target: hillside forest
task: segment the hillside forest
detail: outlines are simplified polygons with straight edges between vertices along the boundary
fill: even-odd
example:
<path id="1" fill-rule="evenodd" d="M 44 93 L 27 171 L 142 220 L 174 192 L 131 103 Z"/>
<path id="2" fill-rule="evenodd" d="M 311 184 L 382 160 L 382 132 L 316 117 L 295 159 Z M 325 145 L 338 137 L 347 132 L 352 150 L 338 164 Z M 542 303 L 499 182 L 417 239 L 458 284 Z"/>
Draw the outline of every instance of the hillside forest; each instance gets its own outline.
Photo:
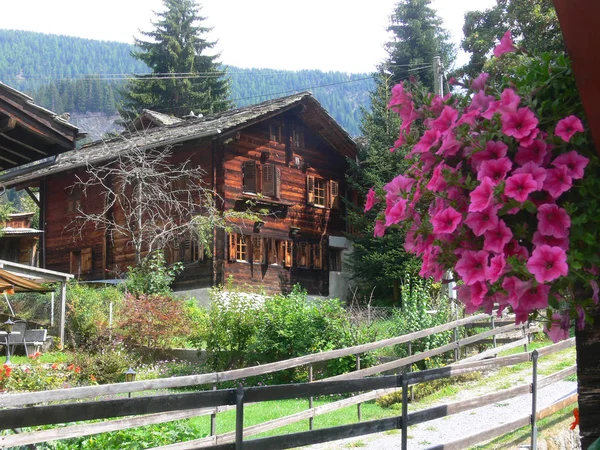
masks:
<path id="1" fill-rule="evenodd" d="M 147 66 L 130 56 L 134 47 L 128 44 L 13 30 L 0 30 L 0 81 L 32 96 L 37 103 L 58 113 L 99 114 L 109 117 L 117 116 L 117 106 L 121 97 L 120 91 L 131 74 L 142 74 L 150 72 Z M 236 108 L 305 90 L 310 90 L 335 119 L 354 137 L 360 134 L 359 128 L 362 115 L 361 105 L 369 105 L 369 91 L 375 86 L 370 74 L 352 74 L 314 70 L 289 71 L 227 66 L 227 73 L 231 80 L 231 99 Z"/>

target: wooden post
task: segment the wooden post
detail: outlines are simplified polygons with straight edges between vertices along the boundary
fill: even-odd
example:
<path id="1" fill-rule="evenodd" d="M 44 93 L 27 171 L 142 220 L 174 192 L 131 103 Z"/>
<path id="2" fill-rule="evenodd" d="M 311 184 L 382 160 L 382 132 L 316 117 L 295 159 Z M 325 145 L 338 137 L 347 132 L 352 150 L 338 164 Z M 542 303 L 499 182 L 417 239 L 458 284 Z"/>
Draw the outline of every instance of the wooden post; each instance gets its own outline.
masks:
<path id="1" fill-rule="evenodd" d="M 66 282 L 62 280 L 61 285 L 61 304 L 60 327 L 60 344 L 64 347 L 65 339 L 65 331 L 66 309 Z"/>
<path id="2" fill-rule="evenodd" d="M 50 321 L 50 326 L 53 327 L 54 325 L 54 316 L 55 298 L 55 294 L 53 291 L 51 294 L 51 302 Z"/>
<path id="3" fill-rule="evenodd" d="M 494 330 L 495 328 L 495 321 L 493 313 L 490 317 L 491 323 L 491 329 Z M 497 337 L 494 333 L 493 338 L 493 347 L 496 348 L 497 348 Z"/>
<path id="4" fill-rule="evenodd" d="M 215 412 L 211 414 L 210 419 L 210 436 L 215 436 L 216 434 L 216 409 L 215 407 Z M 217 384 L 213 383 L 212 389 L 213 391 L 217 390 Z"/>
<path id="5" fill-rule="evenodd" d="M 454 330 L 454 342 L 456 346 L 454 350 L 454 360 L 456 363 L 459 359 L 460 355 L 459 356 L 460 348 L 458 344 L 458 327 L 455 327 Z"/>
<path id="6" fill-rule="evenodd" d="M 407 442 L 408 436 L 408 425 L 407 421 L 408 417 L 408 374 L 404 373 L 402 376 L 402 429 L 401 446 L 402 450 L 408 450 L 408 446 Z"/>
<path id="7" fill-rule="evenodd" d="M 530 335 L 526 329 L 526 325 L 524 323 L 522 327 L 523 333 L 523 338 L 527 338 L 527 340 L 525 344 L 524 345 L 524 352 L 527 353 L 528 351 L 528 346 Z"/>
<path id="8" fill-rule="evenodd" d="M 235 450 L 243 450 L 243 441 L 244 421 L 243 412 L 244 404 L 244 389 L 242 385 L 238 385 L 236 393 L 236 431 Z"/>
<path id="9" fill-rule="evenodd" d="M 410 340 L 408 343 L 408 355 L 409 357 L 412 356 L 412 343 Z M 413 387 L 411 384 L 410 388 L 410 392 L 411 402 L 414 402 L 414 396 Z M 411 363 L 408 367 L 408 371 L 409 373 L 412 372 L 412 365 Z"/>
<path id="10" fill-rule="evenodd" d="M 362 404 L 358 402 L 357 407 L 357 413 L 358 421 L 360 422 L 362 419 L 362 413 L 361 408 Z M 357 354 L 356 357 L 356 370 L 359 371 L 361 367 L 361 362 L 360 364 L 361 359 L 360 358 L 360 354 Z"/>
<path id="11" fill-rule="evenodd" d="M 533 371 L 532 378 L 532 398 L 531 433 L 531 450 L 537 450 L 537 379 L 538 359 L 539 355 L 537 349 L 532 352 Z"/>
<path id="12" fill-rule="evenodd" d="M 313 364 L 309 365 L 309 371 L 308 375 L 310 384 L 313 380 L 313 367 L 312 365 Z M 309 430 L 312 431 L 313 429 L 314 421 L 314 417 L 310 416 L 312 417 L 309 417 Z M 313 409 L 313 398 L 311 395 L 309 398 L 309 409 Z"/>

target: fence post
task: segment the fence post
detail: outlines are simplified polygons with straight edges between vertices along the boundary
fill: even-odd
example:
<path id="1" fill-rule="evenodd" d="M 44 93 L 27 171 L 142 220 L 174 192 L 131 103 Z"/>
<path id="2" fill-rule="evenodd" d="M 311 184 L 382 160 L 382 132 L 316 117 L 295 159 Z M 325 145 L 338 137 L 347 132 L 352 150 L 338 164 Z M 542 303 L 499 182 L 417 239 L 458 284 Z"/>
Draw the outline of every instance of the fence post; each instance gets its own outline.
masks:
<path id="1" fill-rule="evenodd" d="M 408 450 L 408 443 L 407 441 L 408 437 L 407 433 L 408 427 L 407 419 L 408 415 L 408 373 L 403 373 L 402 378 L 402 441 L 401 446 L 402 450 Z"/>
<path id="2" fill-rule="evenodd" d="M 532 380 L 532 405 L 531 428 L 532 426 L 531 435 L 531 450 L 537 450 L 537 379 L 538 359 L 539 355 L 537 349 L 532 352 L 533 371 Z"/>
<path id="3" fill-rule="evenodd" d="M 530 336 L 530 334 L 529 334 L 525 324 L 523 324 L 522 327 L 523 334 L 523 338 L 526 338 L 527 340 L 525 344 L 524 345 L 524 351 L 525 353 L 528 352 L 528 347 Z M 528 325 L 527 326 L 528 328 Z"/>
<path id="4" fill-rule="evenodd" d="M 236 429 L 235 450 L 243 450 L 243 438 L 244 420 L 243 413 L 244 403 L 244 389 L 242 385 L 238 385 L 236 393 Z"/>
<path id="5" fill-rule="evenodd" d="M 215 412 L 211 414 L 210 419 L 210 436 L 215 436 L 216 434 L 216 413 L 217 407 L 215 407 Z M 217 384 L 213 383 L 212 389 L 213 391 L 217 390 Z"/>
<path id="6" fill-rule="evenodd" d="M 493 313 L 492 314 L 490 317 L 491 321 L 491 329 L 494 330 L 495 328 L 495 321 Z M 493 336 L 493 348 L 497 348 L 497 336 L 495 333 Z"/>
<path id="7" fill-rule="evenodd" d="M 412 356 L 412 342 L 410 341 L 408 341 L 408 355 L 409 357 Z M 411 401 L 414 401 L 414 396 L 413 387 L 411 384 L 410 389 L 410 393 Z M 409 373 L 412 372 L 412 365 L 411 363 L 408 367 L 408 371 Z"/>
<path id="8" fill-rule="evenodd" d="M 54 316 L 55 298 L 55 294 L 53 291 L 51 294 L 51 303 L 50 322 L 50 326 L 53 327 L 54 327 Z"/>
<path id="9" fill-rule="evenodd" d="M 311 364 L 308 369 L 309 370 L 308 375 L 310 384 L 313 380 L 313 365 Z M 314 421 L 314 417 L 312 416 L 310 417 L 309 418 L 309 430 L 313 430 Z M 313 409 L 313 398 L 311 395 L 309 398 L 309 409 Z"/>
<path id="10" fill-rule="evenodd" d="M 358 421 L 360 422 L 362 419 L 362 409 L 361 411 L 362 405 L 363 404 L 359 403 L 357 405 L 357 413 Z M 357 354 L 356 357 L 356 370 L 359 371 L 361 367 L 361 361 L 360 354 Z"/>
<path id="11" fill-rule="evenodd" d="M 458 325 L 456 328 L 455 326 L 453 331 L 454 335 L 454 342 L 456 345 L 455 349 L 454 350 L 454 360 L 456 363 L 459 359 L 459 353 L 458 336 Z"/>

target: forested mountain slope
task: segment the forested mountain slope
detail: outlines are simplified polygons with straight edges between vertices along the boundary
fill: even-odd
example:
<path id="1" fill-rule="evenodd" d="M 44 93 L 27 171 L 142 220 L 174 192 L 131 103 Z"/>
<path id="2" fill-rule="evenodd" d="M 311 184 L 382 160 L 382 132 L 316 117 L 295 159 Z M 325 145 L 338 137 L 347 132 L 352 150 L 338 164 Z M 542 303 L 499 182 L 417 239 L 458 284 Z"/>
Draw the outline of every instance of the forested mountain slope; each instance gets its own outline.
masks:
<path id="1" fill-rule="evenodd" d="M 89 113 L 102 113 L 108 116 L 116 115 L 116 106 L 120 98 L 118 90 L 125 84 L 125 77 L 133 73 L 148 73 L 148 67 L 131 57 L 132 46 L 127 44 L 12 30 L 0 30 L 0 81 L 31 94 L 36 102 L 58 113 L 67 112 L 82 114 Z M 269 69 L 246 69 L 229 66 L 228 72 L 232 82 L 232 99 L 237 106 L 243 106 L 302 90 L 310 90 L 337 121 L 353 136 L 358 136 L 361 114 L 360 107 L 368 107 L 368 91 L 374 86 L 369 74 L 349 74 L 338 72 L 322 72 L 317 70 L 285 71 Z"/>

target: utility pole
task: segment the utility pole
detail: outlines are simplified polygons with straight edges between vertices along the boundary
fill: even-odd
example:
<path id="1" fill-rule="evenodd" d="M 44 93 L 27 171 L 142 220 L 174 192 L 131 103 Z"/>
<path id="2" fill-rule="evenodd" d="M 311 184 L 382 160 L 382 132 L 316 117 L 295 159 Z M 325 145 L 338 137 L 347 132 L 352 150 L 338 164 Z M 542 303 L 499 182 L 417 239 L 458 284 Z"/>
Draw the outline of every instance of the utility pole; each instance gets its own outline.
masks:
<path id="1" fill-rule="evenodd" d="M 443 96 L 443 76 L 441 60 L 441 56 L 435 56 L 433 59 L 433 65 L 434 87 L 434 94 L 441 96 Z"/>

